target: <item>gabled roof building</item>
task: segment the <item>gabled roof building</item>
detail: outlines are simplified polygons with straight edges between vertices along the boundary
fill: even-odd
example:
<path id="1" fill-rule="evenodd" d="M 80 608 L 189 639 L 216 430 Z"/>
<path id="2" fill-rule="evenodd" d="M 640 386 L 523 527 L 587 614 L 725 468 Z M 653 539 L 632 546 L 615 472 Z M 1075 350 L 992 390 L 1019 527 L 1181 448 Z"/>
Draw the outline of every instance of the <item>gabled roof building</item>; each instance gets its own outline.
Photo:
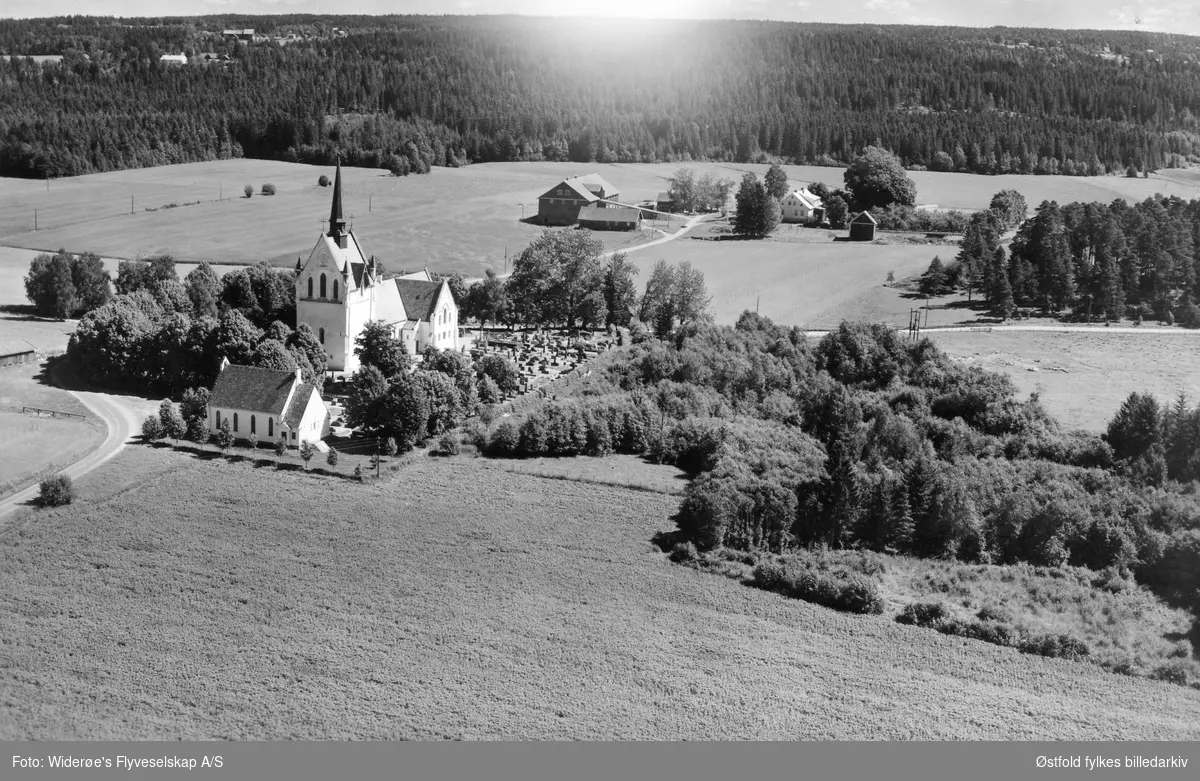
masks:
<path id="1" fill-rule="evenodd" d="M 570 225 L 576 222 L 582 208 L 590 204 L 596 204 L 602 207 L 609 206 L 604 202 L 615 200 L 619 197 L 619 191 L 596 173 L 583 176 L 569 177 L 539 197 L 538 222 L 548 225 Z"/>
<path id="2" fill-rule="evenodd" d="M 264 442 L 274 442 L 282 438 L 291 446 L 297 447 L 304 442 L 318 442 L 329 434 L 331 416 L 315 385 L 303 381 L 301 370 L 286 371 L 231 364 L 224 358 L 209 400 L 207 420 L 209 431 L 216 435 L 222 422 L 227 420 L 235 438 L 247 439 L 252 435 Z"/>

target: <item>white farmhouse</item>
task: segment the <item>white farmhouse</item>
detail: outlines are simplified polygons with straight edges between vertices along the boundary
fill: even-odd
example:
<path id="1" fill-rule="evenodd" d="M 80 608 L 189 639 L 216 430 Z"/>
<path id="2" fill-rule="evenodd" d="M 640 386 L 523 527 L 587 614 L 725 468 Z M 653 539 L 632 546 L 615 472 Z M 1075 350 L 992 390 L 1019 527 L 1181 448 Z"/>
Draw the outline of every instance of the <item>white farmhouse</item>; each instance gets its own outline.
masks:
<path id="1" fill-rule="evenodd" d="M 352 230 L 348 230 L 342 209 L 340 163 L 336 173 L 328 232 L 321 236 L 306 261 L 297 260 L 296 298 L 297 323 L 307 323 L 328 353 L 327 370 L 350 373 L 360 367 L 354 352 L 356 339 L 369 321 L 382 321 L 391 326 L 394 335 L 402 339 L 409 353 L 414 356 L 430 346 L 436 349 L 458 350 L 458 309 L 447 281 L 435 282 L 426 271 L 385 279 L 373 256 L 367 258 Z"/>
<path id="2" fill-rule="evenodd" d="M 818 222 L 823 218 L 824 208 L 822 200 L 806 188 L 790 191 L 781 201 L 781 221 L 787 223 L 807 223 Z"/>
<path id="3" fill-rule="evenodd" d="M 228 421 L 235 439 L 246 439 L 255 434 L 262 442 L 274 442 L 282 438 L 293 448 L 306 441 L 316 443 L 329 434 L 331 415 L 315 386 L 303 381 L 300 369 L 289 371 L 230 364 L 227 359 L 223 359 L 220 372 L 213 387 L 208 408 L 208 428 L 215 436 L 223 421 Z"/>

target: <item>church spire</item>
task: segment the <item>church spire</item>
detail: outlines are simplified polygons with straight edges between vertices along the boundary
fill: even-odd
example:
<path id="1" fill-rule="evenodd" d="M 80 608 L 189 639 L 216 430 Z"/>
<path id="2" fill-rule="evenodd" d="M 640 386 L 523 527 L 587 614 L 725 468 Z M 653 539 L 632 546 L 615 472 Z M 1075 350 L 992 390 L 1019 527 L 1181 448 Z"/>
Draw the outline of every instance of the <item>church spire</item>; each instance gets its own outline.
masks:
<path id="1" fill-rule="evenodd" d="M 346 236 L 346 221 L 343 214 L 341 180 L 340 156 L 337 163 L 330 217 L 330 227 L 327 235 L 335 240 L 339 247 L 343 248 L 347 247 Z"/>

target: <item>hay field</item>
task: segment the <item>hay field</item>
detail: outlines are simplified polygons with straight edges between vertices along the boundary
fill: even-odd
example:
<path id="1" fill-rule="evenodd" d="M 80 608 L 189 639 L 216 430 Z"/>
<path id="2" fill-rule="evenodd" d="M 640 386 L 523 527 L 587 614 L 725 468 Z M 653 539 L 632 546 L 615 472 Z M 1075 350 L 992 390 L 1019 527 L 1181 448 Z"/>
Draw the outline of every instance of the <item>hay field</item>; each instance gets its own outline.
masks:
<path id="1" fill-rule="evenodd" d="M 327 224 L 332 189 L 317 186 L 319 175 L 334 176 L 333 168 L 268 161 L 228 160 L 98 174 L 52 182 L 48 192 L 43 184 L 0 179 L 0 244 L 43 250 L 91 251 L 105 257 L 128 258 L 168 253 L 183 261 L 240 265 L 265 260 L 289 266 L 298 255 L 307 255 Z M 433 271 L 481 276 L 486 267 L 503 271 L 505 252 L 512 257 L 538 236 L 543 228 L 520 221 L 537 212 L 536 198 L 569 171 L 561 165 L 558 171 L 510 164 L 499 171 L 481 165 L 458 169 L 435 168 L 429 176 L 394 177 L 378 169 L 343 168 L 343 206 L 366 253 L 377 255 L 389 269 L 413 271 L 427 266 Z M 609 250 L 651 238 L 648 231 L 639 234 L 611 233 L 602 235 Z M 265 181 L 276 185 L 277 195 L 265 197 L 258 192 Z M 246 200 L 240 191 L 245 183 L 253 184 L 256 195 Z M 33 231 L 33 209 L 38 208 L 38 231 Z"/>
<path id="2" fill-rule="evenodd" d="M 1101 432 L 1130 392 L 1153 392 L 1163 403 L 1169 403 L 1183 390 L 1194 404 L 1200 396 L 1200 339 L 1191 334 L 1111 334 L 1099 329 L 1094 333 L 1025 331 L 1021 332 L 928 332 L 935 343 L 950 355 L 983 368 L 1011 376 L 1023 396 L 1036 391 L 1044 404 L 1066 428 L 1082 428 Z"/>
<path id="3" fill-rule="evenodd" d="M 0 441 L 5 444 L 0 450 L 0 496 L 4 496 L 81 458 L 102 442 L 106 432 L 105 424 L 94 419 L 90 411 L 68 392 L 41 383 L 37 378 L 41 366 L 28 364 L 0 368 Z M 21 412 L 24 406 L 34 407 L 87 416 L 85 420 L 34 416 Z"/>
<path id="4" fill-rule="evenodd" d="M 266 260 L 285 265 L 311 249 L 329 212 L 330 189 L 316 186 L 320 174 L 332 175 L 332 168 L 279 162 L 239 159 L 112 172 L 45 182 L 0 179 L 0 244 L 41 250 L 66 249 L 120 258 L 170 253 L 182 261 L 243 264 Z M 537 212 L 536 197 L 565 176 L 597 172 L 617 187 L 624 202 L 652 198 L 667 186 L 666 178 L 683 164 L 487 163 L 457 169 L 435 168 L 430 175 L 395 177 L 376 169 L 343 168 L 345 208 L 366 251 L 378 255 L 390 269 L 456 271 L 479 277 L 487 267 L 503 271 L 505 250 L 511 257 L 537 236 L 541 228 L 519 221 Z M 1200 192 L 1200 184 L 1178 171 L 1147 179 L 997 176 L 912 172 L 920 202 L 955 208 L 984 208 L 996 190 L 1014 187 L 1034 206 L 1043 199 L 1109 201 L 1117 197 L 1141 199 L 1159 191 L 1189 198 Z M 795 183 L 821 181 L 840 187 L 843 169 L 787 165 L 788 177 Z M 763 175 L 766 165 L 692 163 L 698 175 L 708 172 L 738 180 L 747 169 Z M 277 185 L 277 196 L 262 196 L 258 191 L 266 181 Z M 606 234 L 610 246 L 627 242 L 628 235 Z M 255 197 L 242 198 L 242 186 L 253 184 Z M 33 231 L 36 208 L 38 231 Z"/>
<path id="5" fill-rule="evenodd" d="M 711 300 L 710 309 L 718 323 L 733 324 L 744 310 L 758 308 L 759 313 L 781 324 L 815 328 L 846 318 L 862 318 L 857 302 L 885 283 L 889 270 L 900 280 L 925 270 L 935 254 L 947 255 L 954 247 L 921 245 L 884 245 L 849 243 L 794 243 L 771 241 L 711 241 L 686 237 L 628 256 L 639 271 L 638 284 L 643 287 L 658 259 L 674 263 L 688 261 L 703 273 Z"/>
<path id="6" fill-rule="evenodd" d="M 671 564 L 647 540 L 669 527 L 677 497 L 513 474 L 479 461 L 420 460 L 383 485 L 354 485 L 135 446 L 80 482 L 80 504 L 44 513 L 0 535 L 0 629 L 7 661 L 0 673 L 0 737 L 54 739 L 398 739 L 835 739 L 839 738 L 1192 739 L 1200 738 L 1200 691 L 1105 673 L 1091 665 L 1039 658 L 873 618 L 844 615 Z"/>

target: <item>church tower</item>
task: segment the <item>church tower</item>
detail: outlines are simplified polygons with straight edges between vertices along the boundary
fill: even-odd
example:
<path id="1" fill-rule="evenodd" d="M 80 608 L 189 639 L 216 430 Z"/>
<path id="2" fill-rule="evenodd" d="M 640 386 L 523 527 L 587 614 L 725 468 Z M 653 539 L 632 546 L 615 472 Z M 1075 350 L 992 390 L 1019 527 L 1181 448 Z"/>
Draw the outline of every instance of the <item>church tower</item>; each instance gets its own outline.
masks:
<path id="1" fill-rule="evenodd" d="M 327 369 L 340 372 L 352 372 L 358 368 L 353 341 L 365 323 L 374 318 L 377 282 L 374 262 L 366 259 L 352 230 L 348 228 L 343 209 L 342 176 L 339 160 L 336 170 L 328 229 L 317 241 L 306 262 L 297 261 L 296 296 L 297 323 L 307 323 L 328 354 Z"/>

